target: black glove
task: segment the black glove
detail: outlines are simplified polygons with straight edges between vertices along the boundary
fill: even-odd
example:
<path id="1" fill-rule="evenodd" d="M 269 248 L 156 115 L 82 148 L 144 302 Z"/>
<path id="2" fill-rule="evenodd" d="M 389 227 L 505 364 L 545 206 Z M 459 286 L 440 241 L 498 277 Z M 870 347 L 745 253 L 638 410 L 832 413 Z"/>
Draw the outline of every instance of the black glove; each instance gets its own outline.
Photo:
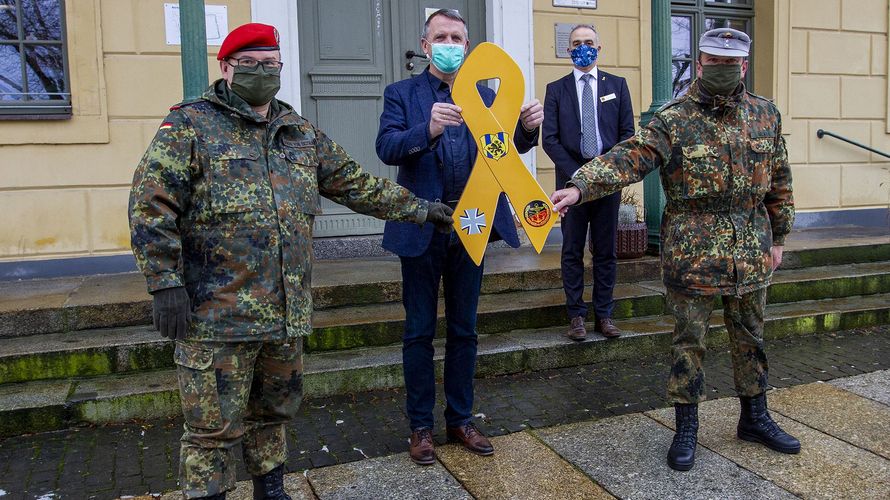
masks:
<path id="1" fill-rule="evenodd" d="M 453 209 L 442 203 L 436 202 L 432 202 L 429 204 L 426 221 L 432 223 L 437 231 L 444 234 L 448 234 L 452 231 L 452 227 L 454 222 L 452 218 Z"/>
<path id="2" fill-rule="evenodd" d="M 153 293 L 153 325 L 163 336 L 175 340 L 181 340 L 186 338 L 188 326 L 190 320 L 191 306 L 188 294 L 184 287 L 180 286 L 157 291 Z"/>

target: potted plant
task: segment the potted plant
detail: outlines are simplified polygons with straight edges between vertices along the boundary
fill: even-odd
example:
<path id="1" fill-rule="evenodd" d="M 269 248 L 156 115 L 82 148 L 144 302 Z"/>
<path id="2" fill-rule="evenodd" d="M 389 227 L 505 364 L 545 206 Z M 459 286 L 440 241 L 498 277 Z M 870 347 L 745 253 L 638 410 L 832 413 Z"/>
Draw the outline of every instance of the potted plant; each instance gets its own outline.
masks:
<path id="1" fill-rule="evenodd" d="M 642 208 L 637 198 L 637 192 L 623 191 L 619 208 L 616 244 L 618 259 L 638 258 L 644 256 L 648 246 L 647 227 L 644 221 Z"/>

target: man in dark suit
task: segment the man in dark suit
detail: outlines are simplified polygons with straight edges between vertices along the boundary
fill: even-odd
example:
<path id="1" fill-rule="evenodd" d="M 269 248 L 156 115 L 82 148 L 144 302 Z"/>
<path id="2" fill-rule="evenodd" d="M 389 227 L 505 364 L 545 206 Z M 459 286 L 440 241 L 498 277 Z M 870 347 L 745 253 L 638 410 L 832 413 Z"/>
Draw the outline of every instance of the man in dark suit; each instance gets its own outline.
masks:
<path id="1" fill-rule="evenodd" d="M 459 441 L 470 451 L 482 455 L 493 454 L 491 443 L 472 423 L 473 381 L 475 369 L 477 340 L 475 325 L 483 268 L 472 261 L 455 233 L 436 233 L 432 224 L 414 227 L 410 224 L 386 223 L 383 242 L 384 248 L 400 256 L 403 280 L 403 303 L 406 313 L 403 341 L 403 366 L 409 419 L 412 433 L 409 448 L 411 460 L 425 466 L 435 462 L 432 434 L 435 381 L 432 342 L 436 332 L 439 283 L 443 281 L 447 332 L 444 375 L 446 429 L 449 440 Z M 442 9 L 432 14 L 424 24 L 421 45 L 431 64 L 422 74 L 387 86 L 384 93 L 384 108 L 376 143 L 377 154 L 384 163 L 399 167 L 397 182 L 421 198 L 441 201 L 454 208 L 464 189 L 477 154 L 475 142 L 451 97 L 451 86 L 468 48 L 466 23 L 456 10 Z M 522 106 L 514 134 L 514 144 L 521 154 L 536 145 L 539 126 L 543 120 L 543 107 L 536 99 Z M 514 248 L 520 246 L 510 207 L 502 194 L 493 223 L 494 233 Z M 495 92 L 480 85 L 479 90 L 487 106 L 494 102 Z"/>
<path id="2" fill-rule="evenodd" d="M 544 108 L 543 148 L 555 165 L 557 190 L 563 188 L 574 172 L 587 161 L 608 151 L 617 143 L 634 135 L 633 111 L 627 84 L 623 78 L 598 70 L 597 57 L 601 47 L 596 29 L 590 25 L 578 25 L 571 30 L 569 50 L 574 66 L 571 73 L 547 85 Z M 561 267 L 570 327 L 566 334 L 571 339 L 579 341 L 586 339 L 587 304 L 583 301 L 584 281 L 584 249 L 589 228 L 592 234 L 593 270 L 593 304 L 595 315 L 594 330 L 609 338 L 619 337 L 621 332 L 612 322 L 613 294 L 617 271 L 616 238 L 620 191 L 612 195 L 574 207 L 563 217 L 561 224 L 563 238 Z"/>

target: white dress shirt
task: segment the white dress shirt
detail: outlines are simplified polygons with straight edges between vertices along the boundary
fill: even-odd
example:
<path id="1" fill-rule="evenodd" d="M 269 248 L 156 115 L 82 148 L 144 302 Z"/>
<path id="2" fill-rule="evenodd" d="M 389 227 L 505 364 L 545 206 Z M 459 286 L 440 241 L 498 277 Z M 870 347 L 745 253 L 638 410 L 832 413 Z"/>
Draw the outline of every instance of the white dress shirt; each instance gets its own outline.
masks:
<path id="1" fill-rule="evenodd" d="M 581 77 L 587 73 L 579 70 L 576 66 L 573 70 L 573 74 L 576 82 L 576 91 L 582 123 L 584 111 L 582 104 L 582 94 L 585 84 Z M 596 65 L 588 72 L 591 76 L 590 80 L 589 80 L 592 91 L 592 95 L 594 100 L 594 106 L 597 106 L 598 96 L 598 69 Z M 598 147 L 597 156 L 602 153 L 602 141 L 599 129 L 598 119 L 597 115 L 597 122 L 595 125 Z"/>

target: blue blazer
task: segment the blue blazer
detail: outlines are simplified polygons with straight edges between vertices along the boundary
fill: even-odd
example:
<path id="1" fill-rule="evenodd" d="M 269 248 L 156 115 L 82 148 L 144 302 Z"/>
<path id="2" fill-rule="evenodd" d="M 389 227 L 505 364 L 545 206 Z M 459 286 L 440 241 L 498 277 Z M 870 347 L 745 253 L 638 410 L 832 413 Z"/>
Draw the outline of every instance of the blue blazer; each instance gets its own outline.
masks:
<path id="1" fill-rule="evenodd" d="M 555 165 L 557 189 L 564 188 L 574 172 L 586 162 L 580 151 L 581 133 L 580 111 L 576 83 L 572 72 L 568 75 L 547 85 L 544 105 L 543 148 Z M 602 143 L 602 153 L 608 152 L 615 144 L 634 135 L 634 121 L 631 101 L 626 80 L 598 69 L 597 96 L 596 104 L 599 130 Z M 617 98 L 603 102 L 601 98 L 613 93 Z"/>
<path id="2" fill-rule="evenodd" d="M 428 136 L 431 109 L 436 99 L 426 74 L 428 68 L 423 74 L 388 85 L 384 92 L 384 107 L 376 142 L 376 151 L 380 159 L 386 164 L 399 167 L 397 182 L 418 196 L 430 201 L 442 200 L 444 191 L 444 168 L 450 168 L 444 161 L 443 143 L 436 141 L 432 148 Z M 424 253 L 428 247 L 432 238 L 434 227 L 429 223 L 419 226 L 413 223 L 387 221 L 384 227 L 383 248 L 400 256 L 415 257 Z M 513 217 L 505 196 L 501 193 L 494 221 L 492 239 L 501 238 L 514 249 L 520 245 Z M 526 133 L 518 122 L 514 135 L 514 143 L 519 153 L 524 153 L 536 145 L 538 132 Z M 479 85 L 479 90 L 485 104 L 490 106 L 495 97 L 495 91 Z M 477 150 L 475 141 L 470 140 L 470 159 L 475 163 Z"/>

